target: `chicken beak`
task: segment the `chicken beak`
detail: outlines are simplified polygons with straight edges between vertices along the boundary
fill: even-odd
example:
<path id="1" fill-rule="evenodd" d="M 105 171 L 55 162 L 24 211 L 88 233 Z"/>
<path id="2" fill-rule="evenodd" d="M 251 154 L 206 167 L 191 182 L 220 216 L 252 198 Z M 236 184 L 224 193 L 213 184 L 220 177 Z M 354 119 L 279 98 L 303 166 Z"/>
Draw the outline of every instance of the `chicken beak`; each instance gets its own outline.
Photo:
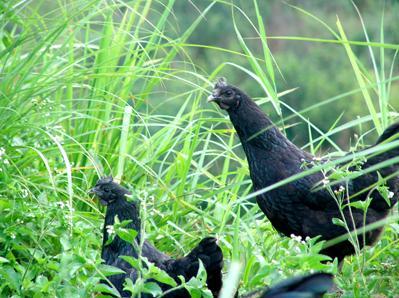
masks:
<path id="1" fill-rule="evenodd" d="M 94 195 L 98 192 L 97 191 L 95 187 L 93 188 L 91 188 L 88 192 L 88 194 L 93 195 Z"/>
<path id="2" fill-rule="evenodd" d="M 211 94 L 207 99 L 207 102 L 213 102 L 218 100 L 219 98 L 214 96 L 214 95 Z"/>

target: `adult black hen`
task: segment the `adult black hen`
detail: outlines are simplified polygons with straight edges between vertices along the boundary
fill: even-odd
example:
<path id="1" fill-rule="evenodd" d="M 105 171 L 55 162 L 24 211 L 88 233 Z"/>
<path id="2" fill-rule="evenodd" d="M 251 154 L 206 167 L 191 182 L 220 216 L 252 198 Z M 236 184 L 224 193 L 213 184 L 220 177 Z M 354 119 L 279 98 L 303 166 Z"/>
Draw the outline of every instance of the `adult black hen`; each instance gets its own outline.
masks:
<path id="1" fill-rule="evenodd" d="M 251 179 L 255 191 L 259 191 L 280 181 L 304 171 L 304 163 L 310 164 L 314 160 L 314 156 L 302 150 L 288 140 L 271 121 L 254 101 L 242 91 L 236 87 L 227 84 L 225 80 L 221 79 L 216 84 L 212 93 L 208 100 L 217 103 L 221 109 L 226 110 L 236 130 L 248 160 Z M 325 177 L 322 172 L 317 172 L 269 191 L 257 195 L 256 200 L 261 209 L 266 215 L 276 230 L 288 236 L 292 234 L 304 237 L 314 237 L 320 235 L 322 239 L 329 240 L 346 233 L 345 228 L 333 223 L 333 218 L 342 218 L 337 202 L 327 188 L 320 188 L 321 183 Z M 364 223 L 363 210 L 347 207 L 343 209 L 343 216 L 350 230 L 358 229 L 363 226 L 385 218 L 392 207 L 397 201 L 399 190 L 398 163 L 371 172 L 334 186 L 334 188 L 344 190 L 344 195 L 354 196 L 353 200 L 363 201 L 370 195 L 373 199 L 368 209 Z M 321 251 L 332 258 L 337 257 L 340 261 L 346 256 L 354 253 L 354 246 L 348 241 L 344 241 Z M 361 166 L 363 171 L 381 162 L 399 156 L 399 146 L 388 151 L 369 157 Z M 358 236 L 358 242 L 360 247 L 373 244 L 383 229 L 379 228 L 365 233 L 364 240 L 362 235 Z M 379 182 L 379 175 L 383 178 L 387 178 L 386 184 L 389 188 L 388 203 L 376 189 L 361 191 Z M 399 122 L 387 129 L 379 138 L 376 145 L 398 137 Z"/>
<path id="2" fill-rule="evenodd" d="M 134 282 L 137 278 L 137 270 L 133 268 L 119 256 L 127 256 L 138 257 L 138 252 L 134 245 L 127 242 L 116 236 L 110 244 L 106 244 L 109 237 L 107 230 L 107 226 L 112 226 L 117 215 L 120 221 L 128 220 L 132 221 L 125 227 L 136 230 L 138 234 L 135 239 L 136 243 L 140 243 L 140 228 L 141 224 L 139 214 L 139 207 L 136 201 L 131 202 L 126 199 L 126 195 L 131 194 L 128 190 L 115 182 L 111 177 L 100 179 L 95 186 L 89 191 L 94 194 L 100 199 L 101 203 L 107 206 L 103 231 L 102 258 L 107 265 L 111 265 L 124 270 L 126 274 L 113 275 L 109 279 L 123 297 L 131 297 L 127 291 L 123 291 L 123 284 L 126 278 L 131 278 Z M 145 240 L 142 249 L 142 256 L 145 257 L 156 266 L 169 274 L 179 284 L 180 282 L 179 275 L 183 276 L 187 282 L 192 277 L 196 276 L 199 268 L 199 260 L 201 260 L 207 273 L 207 285 L 214 297 L 217 297 L 222 285 L 223 254 L 220 248 L 217 244 L 215 238 L 208 237 L 203 239 L 189 254 L 182 258 L 178 259 L 173 259 L 167 255 L 161 252 Z M 189 293 L 184 289 L 180 289 L 172 292 L 162 297 L 175 298 L 183 298 L 190 297 Z M 163 291 L 170 289 L 167 284 L 158 283 Z M 141 298 L 152 297 L 151 295 L 142 294 Z"/>

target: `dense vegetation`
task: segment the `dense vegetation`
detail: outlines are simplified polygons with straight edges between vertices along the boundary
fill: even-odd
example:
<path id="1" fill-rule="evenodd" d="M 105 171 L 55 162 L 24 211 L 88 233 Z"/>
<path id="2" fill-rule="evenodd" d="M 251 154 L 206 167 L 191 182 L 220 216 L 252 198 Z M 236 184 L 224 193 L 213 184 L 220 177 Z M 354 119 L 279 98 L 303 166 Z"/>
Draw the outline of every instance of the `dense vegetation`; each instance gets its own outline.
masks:
<path id="1" fill-rule="evenodd" d="M 398 63 L 399 37 L 396 23 L 399 7 L 397 1 L 386 1 L 385 6 L 375 1 L 361 1 L 357 7 L 346 1 L 336 1 L 326 6 L 323 1 L 294 1 L 295 6 L 276 1 L 121 1 L 84 0 L 64 1 L 12 1 L 0 1 L 0 110 L 0 297 L 89 297 L 99 289 L 98 280 L 111 270 L 101 266 L 100 253 L 103 210 L 86 192 L 100 176 L 112 174 L 133 190 L 135 198 L 141 199 L 145 236 L 161 250 L 178 257 L 186 253 L 203 237 L 216 234 L 224 251 L 226 272 L 241 272 L 240 292 L 245 292 L 274 283 L 286 277 L 315 270 L 337 273 L 337 263 L 322 264 L 321 246 L 312 239 L 285 238 L 278 235 L 253 200 L 246 197 L 252 192 L 247 165 L 234 131 L 225 114 L 205 101 L 215 78 L 223 75 L 253 96 L 295 143 L 317 155 L 339 156 L 372 143 L 385 127 L 398 118 Z M 342 297 L 399 296 L 399 237 L 398 208 L 395 208 L 377 245 L 347 259 L 336 279 Z"/>

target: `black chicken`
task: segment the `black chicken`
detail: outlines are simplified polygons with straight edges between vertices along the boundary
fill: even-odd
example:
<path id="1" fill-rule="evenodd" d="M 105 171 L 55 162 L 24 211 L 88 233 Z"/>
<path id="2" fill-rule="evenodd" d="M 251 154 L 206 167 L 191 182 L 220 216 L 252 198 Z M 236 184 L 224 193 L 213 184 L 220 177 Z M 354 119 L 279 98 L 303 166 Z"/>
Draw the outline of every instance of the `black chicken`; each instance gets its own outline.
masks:
<path id="1" fill-rule="evenodd" d="M 334 283 L 332 274 L 324 273 L 315 273 L 304 276 L 300 276 L 289 278 L 267 289 L 266 291 L 262 289 L 251 292 L 239 297 L 241 298 L 318 298 L 323 297 L 324 294 L 333 289 Z"/>
<path id="2" fill-rule="evenodd" d="M 123 297 L 130 297 L 129 293 L 123 290 L 123 284 L 126 278 L 131 278 L 134 282 L 137 278 L 137 270 L 131 267 L 130 264 L 118 257 L 121 256 L 131 256 L 137 259 L 138 255 L 136 247 L 116 236 L 109 245 L 106 244 L 109 237 L 106 227 L 114 224 L 116 214 L 120 221 L 132 220 L 126 227 L 137 231 L 136 243 L 140 243 L 140 228 L 141 224 L 139 214 L 139 207 L 137 203 L 128 201 L 125 196 L 131 194 L 128 190 L 115 182 L 111 177 L 100 179 L 90 193 L 94 194 L 99 197 L 101 203 L 107 206 L 103 231 L 102 259 L 109 265 L 120 268 L 126 272 L 126 274 L 113 275 L 109 279 Z M 215 238 L 208 237 L 203 239 L 189 254 L 182 258 L 178 259 L 173 259 L 158 250 L 145 240 L 142 249 L 142 256 L 145 257 L 156 266 L 166 272 L 179 284 L 180 282 L 179 275 L 183 276 L 187 282 L 191 277 L 195 277 L 199 268 L 199 258 L 202 262 L 207 272 L 207 285 L 214 297 L 217 297 L 222 285 L 223 254 L 217 243 Z M 169 298 L 174 297 L 190 297 L 189 293 L 184 289 L 179 289 L 164 296 Z M 169 285 L 158 283 L 163 291 L 170 289 Z M 141 294 L 143 298 L 152 296 Z"/>
<path id="3" fill-rule="evenodd" d="M 259 298 L 316 298 L 321 297 L 333 287 L 333 275 L 325 273 L 315 273 L 306 276 L 296 277 L 285 280 L 279 283 L 263 293 Z"/>
<path id="4" fill-rule="evenodd" d="M 212 94 L 207 100 L 217 103 L 221 109 L 226 110 L 237 132 L 248 160 L 249 168 L 254 190 L 262 193 L 256 196 L 257 203 L 277 230 L 287 236 L 294 235 L 314 237 L 320 235 L 322 240 L 329 240 L 346 233 L 346 228 L 333 223 L 333 218 L 342 218 L 336 201 L 327 188 L 320 187 L 322 181 L 326 182 L 323 172 L 317 172 L 264 193 L 261 190 L 289 177 L 304 172 L 304 163 L 311 164 L 314 159 L 312 155 L 302 150 L 289 141 L 278 129 L 251 98 L 236 87 L 227 84 L 223 78 L 216 83 Z M 399 190 L 398 164 L 394 164 L 347 181 L 334 186 L 346 195 L 355 196 L 352 200 L 365 201 L 370 191 L 362 191 L 379 181 L 379 175 L 387 180 L 386 184 L 389 188 L 389 205 L 377 190 L 371 189 L 372 201 L 368 209 L 364 223 L 364 214 L 362 210 L 348 207 L 343 209 L 344 218 L 350 230 L 359 229 L 365 224 L 369 224 L 385 218 L 392 207 L 397 201 Z M 354 253 L 354 247 L 348 240 L 324 249 L 322 253 L 340 261 L 346 256 Z M 399 146 L 393 149 L 370 157 L 361 166 L 362 170 L 399 155 Z M 383 229 L 379 228 L 366 232 L 364 239 L 361 233 L 358 237 L 358 242 L 360 247 L 373 244 Z M 399 136 L 399 122 L 387 129 L 379 138 L 376 145 Z"/>

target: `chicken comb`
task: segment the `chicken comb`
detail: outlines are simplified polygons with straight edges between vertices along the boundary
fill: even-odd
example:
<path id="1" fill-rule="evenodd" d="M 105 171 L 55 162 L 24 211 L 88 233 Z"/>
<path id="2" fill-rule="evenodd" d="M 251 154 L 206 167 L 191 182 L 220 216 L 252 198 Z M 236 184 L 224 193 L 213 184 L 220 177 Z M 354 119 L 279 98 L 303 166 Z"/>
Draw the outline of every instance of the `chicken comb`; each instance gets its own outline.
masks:
<path id="1" fill-rule="evenodd" d="M 215 88 L 217 88 L 226 87 L 227 85 L 227 81 L 224 77 L 220 77 L 219 79 L 218 77 L 217 83 L 216 81 Z"/>
<path id="2" fill-rule="evenodd" d="M 97 184 L 107 184 L 113 182 L 113 178 L 111 174 L 110 176 L 105 176 L 100 178 Z"/>

